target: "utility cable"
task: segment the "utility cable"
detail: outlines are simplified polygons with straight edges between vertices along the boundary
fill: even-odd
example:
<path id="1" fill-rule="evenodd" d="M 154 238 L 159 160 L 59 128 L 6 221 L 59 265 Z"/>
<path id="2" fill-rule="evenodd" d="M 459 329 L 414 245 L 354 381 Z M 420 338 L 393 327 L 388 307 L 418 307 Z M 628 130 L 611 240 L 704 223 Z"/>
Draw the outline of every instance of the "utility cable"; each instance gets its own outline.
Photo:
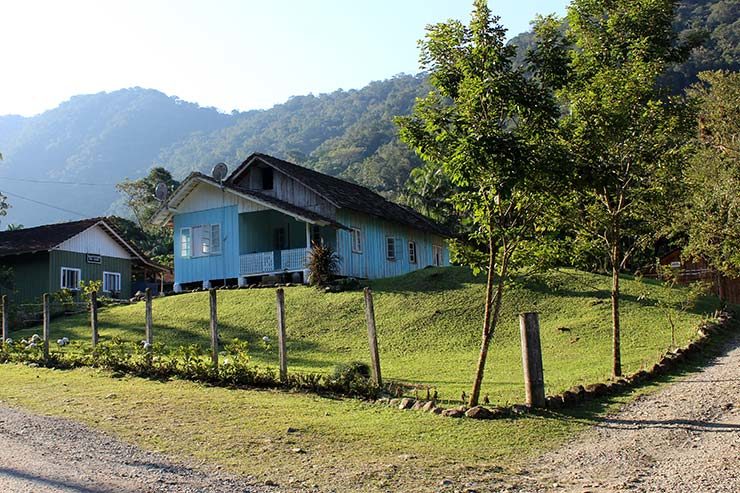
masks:
<path id="1" fill-rule="evenodd" d="M 64 212 L 73 214 L 79 216 L 83 218 L 94 217 L 87 214 L 83 214 L 78 212 L 63 208 L 23 196 L 10 192 L 4 191 L 0 191 L 0 194 L 6 195 L 24 200 L 40 205 L 54 209 Z"/>
<path id="2" fill-rule="evenodd" d="M 73 185 L 96 186 L 116 186 L 116 183 L 98 183 L 82 182 L 60 181 L 43 180 L 33 179 L 19 178 L 0 176 L 0 179 L 23 182 L 45 184 Z"/>

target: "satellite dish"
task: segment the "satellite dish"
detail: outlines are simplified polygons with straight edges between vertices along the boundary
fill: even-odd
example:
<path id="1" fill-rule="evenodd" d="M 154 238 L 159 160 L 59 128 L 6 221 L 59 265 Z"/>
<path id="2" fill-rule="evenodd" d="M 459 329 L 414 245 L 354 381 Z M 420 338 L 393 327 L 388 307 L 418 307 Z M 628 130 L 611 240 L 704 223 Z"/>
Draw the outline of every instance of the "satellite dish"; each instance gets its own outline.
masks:
<path id="1" fill-rule="evenodd" d="M 228 171 L 228 166 L 222 162 L 215 165 L 212 170 L 212 175 L 213 179 L 220 183 L 226 178 Z"/>
<path id="2" fill-rule="evenodd" d="M 168 193 L 168 188 L 165 182 L 160 182 L 156 185 L 154 194 L 157 200 L 164 203 L 167 199 Z"/>

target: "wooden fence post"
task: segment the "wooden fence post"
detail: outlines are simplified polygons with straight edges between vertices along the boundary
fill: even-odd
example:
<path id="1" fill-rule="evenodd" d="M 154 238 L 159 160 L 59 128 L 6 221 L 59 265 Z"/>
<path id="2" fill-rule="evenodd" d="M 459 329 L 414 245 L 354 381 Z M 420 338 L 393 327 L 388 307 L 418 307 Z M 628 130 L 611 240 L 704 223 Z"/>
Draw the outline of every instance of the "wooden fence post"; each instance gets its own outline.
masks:
<path id="1" fill-rule="evenodd" d="M 43 296 L 43 351 L 44 361 L 47 362 L 49 358 L 50 327 L 50 297 L 48 293 L 44 293 Z"/>
<path id="2" fill-rule="evenodd" d="M 218 369 L 218 351 L 219 347 L 218 342 L 218 332 L 217 309 L 217 292 L 215 288 L 209 289 L 210 309 L 210 326 L 211 338 L 212 362 L 214 369 Z"/>
<path id="3" fill-rule="evenodd" d="M 542 408 L 546 407 L 541 346 L 539 328 L 539 320 L 538 313 L 534 312 L 520 313 L 520 328 L 522 351 L 522 359 L 525 385 L 526 401 L 529 406 Z"/>
<path id="4" fill-rule="evenodd" d="M 279 368 L 280 380 L 284 383 L 287 379 L 287 360 L 286 339 L 285 316 L 285 300 L 283 288 L 278 288 L 276 292 L 277 306 L 278 343 L 279 347 Z"/>
<path id="5" fill-rule="evenodd" d="M 91 291 L 90 296 L 90 314 L 92 337 L 92 348 L 95 349 L 97 345 L 99 339 L 98 324 L 98 314 L 97 291 Z"/>
<path id="6" fill-rule="evenodd" d="M 2 332 L 3 344 L 9 337 L 9 331 L 8 308 L 8 299 L 7 295 L 2 295 L 1 304 L 2 304 L 1 309 L 2 312 L 0 316 L 2 317 Z"/>
<path id="7" fill-rule="evenodd" d="M 364 289 L 365 311 L 368 333 L 371 361 L 372 374 L 374 382 L 380 387 L 382 384 L 381 371 L 378 347 L 372 291 L 368 286 Z"/>
<path id="8" fill-rule="evenodd" d="M 152 295 L 151 288 L 145 288 L 145 340 L 150 349 L 153 342 L 153 325 L 152 302 Z"/>

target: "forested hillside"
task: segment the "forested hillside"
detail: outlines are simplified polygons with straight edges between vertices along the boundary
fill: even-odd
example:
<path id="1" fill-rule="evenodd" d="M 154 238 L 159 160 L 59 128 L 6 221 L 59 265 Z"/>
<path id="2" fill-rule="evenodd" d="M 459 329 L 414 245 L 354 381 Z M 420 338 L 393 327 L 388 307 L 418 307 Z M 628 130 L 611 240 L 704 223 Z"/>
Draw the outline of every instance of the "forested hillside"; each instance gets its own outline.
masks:
<path id="1" fill-rule="evenodd" d="M 387 80 L 374 82 L 361 89 L 294 97 L 269 109 L 225 114 L 168 96 L 156 90 L 137 88 L 74 97 L 54 109 L 32 117 L 0 116 L 0 191 L 6 192 L 13 207 L 3 222 L 30 225 L 75 218 L 74 212 L 92 216 L 121 211 L 114 185 L 125 178 L 139 178 L 155 165 L 165 166 L 179 179 L 192 170 L 208 171 L 215 162 L 223 161 L 234 167 L 253 151 L 269 153 L 358 182 L 393 197 L 400 193 L 411 169 L 420 162 L 398 139 L 393 117 L 409 113 L 416 97 L 427 91 L 424 75 L 400 75 Z M 695 80 L 697 71 L 718 68 L 740 69 L 740 0 L 684 0 L 675 24 L 684 37 L 699 33 L 707 35 L 704 46 L 694 51 L 690 60 L 666 75 L 667 82 L 678 92 Z M 524 33 L 511 40 L 519 46 L 522 59 L 532 41 L 531 33 Z M 19 198 L 26 197 L 67 210 L 54 209 Z M 86 183 L 78 185 L 58 185 L 38 181 Z"/>

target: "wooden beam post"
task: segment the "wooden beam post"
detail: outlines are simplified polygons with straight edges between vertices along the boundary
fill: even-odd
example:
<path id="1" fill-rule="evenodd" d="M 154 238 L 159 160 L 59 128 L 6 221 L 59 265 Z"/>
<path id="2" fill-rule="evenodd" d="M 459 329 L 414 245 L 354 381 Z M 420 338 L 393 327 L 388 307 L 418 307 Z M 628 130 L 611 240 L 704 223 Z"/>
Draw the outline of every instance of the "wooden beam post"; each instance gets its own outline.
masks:
<path id="1" fill-rule="evenodd" d="M 372 293 L 371 288 L 367 287 L 364 289 L 365 311 L 367 326 L 370 351 L 372 373 L 373 379 L 377 386 L 382 386 L 382 381 L 380 363 L 377 339 L 374 308 Z"/>
<path id="2" fill-rule="evenodd" d="M 99 340 L 98 321 L 98 313 L 97 292 L 93 290 L 90 294 L 90 314 L 92 337 L 92 347 L 94 350 Z"/>
<path id="3" fill-rule="evenodd" d="M 49 358 L 50 327 L 50 297 L 48 293 L 44 293 L 43 296 L 43 353 L 44 361 L 47 362 Z"/>
<path id="4" fill-rule="evenodd" d="M 218 331 L 217 308 L 217 292 L 215 288 L 209 289 L 210 309 L 210 326 L 211 338 L 212 362 L 214 369 L 218 369 L 218 351 L 219 347 L 218 342 Z"/>
<path id="5" fill-rule="evenodd" d="M 7 295 L 2 295 L 1 304 L 1 312 L 2 322 L 1 320 L 2 326 L 2 331 L 3 345 L 9 337 L 9 331 L 8 308 L 8 299 Z"/>
<path id="6" fill-rule="evenodd" d="M 285 315 L 285 300 L 283 288 L 278 288 L 276 292 L 277 308 L 277 317 L 278 333 L 280 380 L 284 383 L 287 379 L 287 359 L 286 338 Z"/>
<path id="7" fill-rule="evenodd" d="M 537 407 L 542 408 L 546 406 L 543 370 L 538 313 L 534 312 L 520 313 L 520 323 L 521 345 L 526 398 L 527 404 L 533 407 Z"/>
<path id="8" fill-rule="evenodd" d="M 151 288 L 145 288 L 145 339 L 150 348 L 153 341 L 153 324 L 152 295 Z"/>

